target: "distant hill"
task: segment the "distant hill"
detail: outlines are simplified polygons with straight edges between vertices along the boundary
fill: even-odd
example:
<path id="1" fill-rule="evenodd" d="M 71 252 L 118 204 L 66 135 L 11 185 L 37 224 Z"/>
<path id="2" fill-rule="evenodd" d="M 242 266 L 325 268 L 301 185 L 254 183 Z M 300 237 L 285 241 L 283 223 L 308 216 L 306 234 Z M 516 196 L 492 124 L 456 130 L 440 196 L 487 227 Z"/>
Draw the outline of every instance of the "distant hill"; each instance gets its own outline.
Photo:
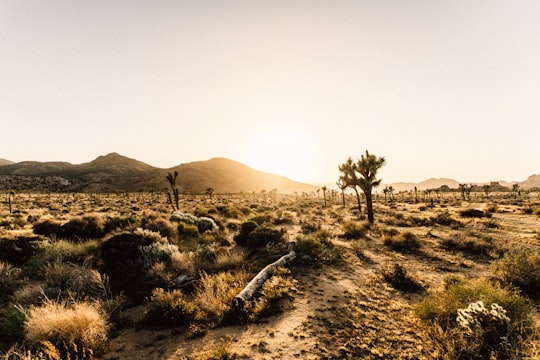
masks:
<path id="1" fill-rule="evenodd" d="M 314 191 L 318 187 L 293 181 L 285 177 L 255 170 L 245 165 L 235 161 L 223 158 L 216 158 L 205 161 L 200 161 L 179 165 L 169 169 L 161 169 L 116 153 L 112 153 L 104 156 L 100 156 L 91 162 L 76 165 L 66 162 L 40 162 L 28 161 L 0 166 L 0 190 L 16 189 L 23 190 L 64 192 L 100 192 L 123 191 L 158 191 L 168 187 L 166 176 L 168 172 L 179 171 L 177 186 L 182 193 L 200 193 L 211 187 L 216 193 L 239 192 L 247 192 L 276 189 L 282 193 L 305 192 Z"/>
<path id="2" fill-rule="evenodd" d="M 520 183 L 520 186 L 525 189 L 529 189 L 535 187 L 539 187 L 540 189 L 540 174 L 537 174 L 529 176 L 525 181 L 524 181 Z"/>
<path id="3" fill-rule="evenodd" d="M 12 164 L 13 163 L 12 161 L 0 158 L 0 166 Z"/>
<path id="4" fill-rule="evenodd" d="M 409 183 L 401 182 L 389 184 L 384 184 L 381 186 L 391 186 L 397 191 L 407 191 L 412 190 L 416 187 L 419 190 L 432 189 L 436 189 L 441 187 L 445 185 L 451 188 L 456 188 L 460 185 L 456 180 L 443 178 L 431 178 L 418 183 Z"/>

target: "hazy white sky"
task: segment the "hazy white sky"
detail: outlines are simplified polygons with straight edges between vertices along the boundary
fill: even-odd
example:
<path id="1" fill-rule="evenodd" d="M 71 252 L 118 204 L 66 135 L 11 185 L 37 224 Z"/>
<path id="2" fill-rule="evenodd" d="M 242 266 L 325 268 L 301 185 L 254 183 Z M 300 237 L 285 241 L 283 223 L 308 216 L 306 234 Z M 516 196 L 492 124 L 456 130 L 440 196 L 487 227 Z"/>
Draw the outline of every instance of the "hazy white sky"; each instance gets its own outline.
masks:
<path id="1" fill-rule="evenodd" d="M 66 161 L 79 164 L 113 151 L 163 168 L 214 157 L 226 157 L 259 169 L 307 182 L 335 182 L 338 176 L 337 166 L 350 156 L 358 159 L 365 149 L 388 160 L 381 173 L 384 182 L 421 181 L 431 177 L 450 177 L 459 181 L 522 180 L 540 171 L 540 0 L 365 0 L 347 1 L 299 0 L 247 1 L 113 0 L 0 0 L 0 157 L 11 160 Z"/>

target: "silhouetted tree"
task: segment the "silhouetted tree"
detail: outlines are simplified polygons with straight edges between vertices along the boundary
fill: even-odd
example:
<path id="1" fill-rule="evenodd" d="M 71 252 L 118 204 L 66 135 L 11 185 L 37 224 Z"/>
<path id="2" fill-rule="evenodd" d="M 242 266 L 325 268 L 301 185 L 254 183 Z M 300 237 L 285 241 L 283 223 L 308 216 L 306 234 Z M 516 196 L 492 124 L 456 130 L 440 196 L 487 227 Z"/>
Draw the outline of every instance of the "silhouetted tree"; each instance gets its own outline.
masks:
<path id="1" fill-rule="evenodd" d="M 179 210 L 179 195 L 178 190 L 176 186 L 176 180 L 178 176 L 178 172 L 174 170 L 174 175 L 173 173 L 169 173 L 166 177 L 167 181 L 168 181 L 173 195 L 171 195 L 171 191 L 167 193 L 169 202 L 170 202 L 173 209 L 173 211 L 175 211 Z M 173 204 L 173 200 L 174 198 L 174 202 Z"/>
<path id="2" fill-rule="evenodd" d="M 344 190 L 348 187 L 346 183 L 340 178 L 336 183 L 336 184 L 341 191 L 342 193 L 342 202 L 344 208 L 345 206 L 345 197 Z"/>
<path id="3" fill-rule="evenodd" d="M 384 166 L 386 162 L 385 157 L 378 157 L 369 153 L 367 149 L 364 156 L 363 154 L 356 164 L 356 168 L 355 170 L 359 172 L 361 176 L 358 180 L 358 184 L 364 193 L 366 198 L 366 202 L 368 217 L 368 221 L 372 224 L 374 221 L 373 207 L 372 200 L 372 188 L 379 186 L 382 180 L 377 178 L 377 171 Z"/>
<path id="4" fill-rule="evenodd" d="M 324 204 L 325 207 L 327 205 L 326 198 L 326 192 L 327 188 L 328 187 L 324 186 L 321 188 L 323 192 Z"/>
<path id="5" fill-rule="evenodd" d="M 206 190 L 206 194 L 208 194 L 211 201 L 212 201 L 213 197 L 214 189 L 212 187 L 208 187 Z"/>
<path id="6" fill-rule="evenodd" d="M 362 212 L 360 195 L 358 191 L 359 182 L 358 177 L 356 171 L 356 165 L 351 157 L 349 157 L 346 162 L 339 166 L 338 168 L 342 175 L 340 177 L 340 181 L 344 182 L 346 185 L 354 190 L 357 198 L 358 208 L 360 215 Z"/>

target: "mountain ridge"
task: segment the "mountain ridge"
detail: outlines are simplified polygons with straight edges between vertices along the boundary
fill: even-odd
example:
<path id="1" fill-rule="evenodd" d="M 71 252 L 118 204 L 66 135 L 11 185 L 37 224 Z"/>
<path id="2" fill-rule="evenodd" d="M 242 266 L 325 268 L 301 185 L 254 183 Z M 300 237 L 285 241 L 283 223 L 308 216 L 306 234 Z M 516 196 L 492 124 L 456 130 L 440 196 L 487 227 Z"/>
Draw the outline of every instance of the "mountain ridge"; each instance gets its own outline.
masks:
<path id="1" fill-rule="evenodd" d="M 166 174 L 170 172 L 179 171 L 177 186 L 182 193 L 201 193 L 212 187 L 217 193 L 249 192 L 276 189 L 281 192 L 289 193 L 314 191 L 318 188 L 312 185 L 294 181 L 282 176 L 256 170 L 236 161 L 220 157 L 216 157 L 209 160 L 192 162 L 178 165 L 165 169 L 155 167 L 145 163 L 113 152 L 99 157 L 90 162 L 79 164 L 73 164 L 66 162 L 45 162 L 27 161 L 0 166 L 0 189 L 6 190 L 10 189 L 65 192 L 102 192 L 125 191 L 159 191 L 167 188 Z"/>
<path id="2" fill-rule="evenodd" d="M 159 168 L 137 160 L 112 152 L 85 163 L 75 164 L 59 161 L 46 162 L 26 161 L 16 163 L 0 158 L 0 191 L 13 189 L 62 192 L 99 192 L 122 191 L 157 191 L 165 189 L 168 185 L 165 179 L 168 172 L 179 171 L 178 188 L 182 193 L 201 193 L 210 188 L 222 193 L 249 192 L 276 189 L 281 192 L 287 193 L 316 191 L 320 186 L 294 181 L 283 176 L 256 170 L 240 162 L 222 157 L 216 157 L 206 160 L 184 163 L 168 168 Z M 447 178 L 431 178 L 418 183 L 402 182 L 383 184 L 379 187 L 392 186 L 395 191 L 410 191 L 416 187 L 418 190 L 435 189 L 445 186 L 456 189 L 461 182 Z M 517 183 L 524 189 L 540 187 L 540 174 L 534 174 L 521 182 L 496 181 L 500 186 L 509 187 Z M 329 183 L 328 188 L 336 188 Z M 474 185 L 491 184 L 488 182 Z"/>

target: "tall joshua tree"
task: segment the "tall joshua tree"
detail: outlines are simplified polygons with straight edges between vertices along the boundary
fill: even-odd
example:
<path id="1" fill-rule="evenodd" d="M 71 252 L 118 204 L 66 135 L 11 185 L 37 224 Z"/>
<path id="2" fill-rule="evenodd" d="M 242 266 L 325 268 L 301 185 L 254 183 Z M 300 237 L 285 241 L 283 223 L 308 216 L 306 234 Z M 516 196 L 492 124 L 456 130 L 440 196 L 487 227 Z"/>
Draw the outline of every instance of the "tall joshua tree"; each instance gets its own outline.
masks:
<path id="1" fill-rule="evenodd" d="M 357 195 L 358 204 L 360 210 L 360 199 L 357 187 L 361 189 L 365 195 L 368 220 L 372 224 L 374 220 L 372 198 L 372 192 L 373 188 L 379 186 L 382 180 L 377 178 L 377 173 L 379 169 L 385 165 L 385 158 L 376 156 L 370 153 L 366 149 L 366 152 L 356 163 L 350 158 L 343 164 L 339 166 L 339 170 L 343 174 L 341 178 L 350 187 L 354 189 Z"/>
<path id="2" fill-rule="evenodd" d="M 338 180 L 342 182 L 348 187 L 352 188 L 355 192 L 357 198 L 358 208 L 359 212 L 362 213 L 360 193 L 358 192 L 359 180 L 356 171 L 356 164 L 350 156 L 345 163 L 339 165 L 338 169 L 342 174 Z"/>
<path id="3" fill-rule="evenodd" d="M 377 171 L 384 166 L 386 162 L 385 157 L 378 157 L 370 153 L 366 150 L 365 154 L 357 161 L 355 170 L 359 172 L 361 176 L 358 179 L 358 185 L 364 193 L 366 198 L 366 204 L 369 222 L 373 224 L 374 220 L 372 198 L 372 188 L 379 186 L 382 180 L 377 178 Z"/>
<path id="4" fill-rule="evenodd" d="M 173 195 L 172 196 L 170 192 L 167 193 L 168 197 L 168 199 L 173 209 L 173 211 L 178 211 L 179 209 L 179 195 L 178 190 L 176 186 L 176 180 L 178 176 L 178 172 L 174 170 L 174 174 L 169 172 L 166 178 L 169 183 Z M 174 198 L 174 203 L 173 201 Z"/>

